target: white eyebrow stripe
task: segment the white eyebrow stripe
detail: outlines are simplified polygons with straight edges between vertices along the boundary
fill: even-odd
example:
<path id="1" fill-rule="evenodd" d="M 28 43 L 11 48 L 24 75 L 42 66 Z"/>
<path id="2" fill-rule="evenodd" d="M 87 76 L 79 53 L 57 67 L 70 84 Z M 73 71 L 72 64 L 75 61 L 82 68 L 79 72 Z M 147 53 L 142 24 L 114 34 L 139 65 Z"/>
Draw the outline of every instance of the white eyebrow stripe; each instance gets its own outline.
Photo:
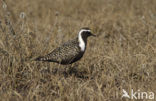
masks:
<path id="1" fill-rule="evenodd" d="M 85 31 L 92 32 L 89 30 L 84 29 L 80 30 L 80 31 L 78 35 L 79 45 L 81 49 L 81 51 L 84 51 L 86 46 L 85 47 L 85 43 L 83 39 L 82 40 L 82 35 L 81 35 L 83 31 Z"/>
<path id="2" fill-rule="evenodd" d="M 90 30 L 82 29 L 81 29 L 79 33 L 80 34 L 84 31 L 92 32 Z"/>

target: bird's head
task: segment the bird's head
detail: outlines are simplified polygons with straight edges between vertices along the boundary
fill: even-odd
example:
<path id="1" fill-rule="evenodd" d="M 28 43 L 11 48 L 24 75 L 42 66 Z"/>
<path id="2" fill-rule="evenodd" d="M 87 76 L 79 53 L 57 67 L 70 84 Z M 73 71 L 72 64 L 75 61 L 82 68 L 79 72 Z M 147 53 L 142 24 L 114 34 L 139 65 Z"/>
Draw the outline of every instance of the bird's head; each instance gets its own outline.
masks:
<path id="1" fill-rule="evenodd" d="M 96 36 L 93 34 L 92 33 L 90 29 L 85 27 L 86 28 L 83 28 L 79 31 L 78 36 L 79 45 L 81 49 L 81 51 L 85 51 L 86 46 L 87 42 L 87 38 L 90 36 Z"/>
<path id="2" fill-rule="evenodd" d="M 89 28 L 85 27 L 83 29 L 82 27 L 78 34 L 79 39 L 80 37 L 84 40 L 85 40 L 90 36 L 94 36 L 95 37 L 97 35 L 92 34 L 91 30 Z"/>

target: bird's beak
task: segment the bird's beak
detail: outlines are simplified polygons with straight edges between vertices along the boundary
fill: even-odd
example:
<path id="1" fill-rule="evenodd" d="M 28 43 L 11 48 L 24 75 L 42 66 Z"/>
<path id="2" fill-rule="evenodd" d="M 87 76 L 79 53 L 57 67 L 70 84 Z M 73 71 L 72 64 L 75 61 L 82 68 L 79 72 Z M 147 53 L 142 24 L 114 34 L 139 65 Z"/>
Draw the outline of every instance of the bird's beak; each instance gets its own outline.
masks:
<path id="1" fill-rule="evenodd" d="M 96 37 L 96 35 L 92 34 L 91 35 L 91 36 Z"/>

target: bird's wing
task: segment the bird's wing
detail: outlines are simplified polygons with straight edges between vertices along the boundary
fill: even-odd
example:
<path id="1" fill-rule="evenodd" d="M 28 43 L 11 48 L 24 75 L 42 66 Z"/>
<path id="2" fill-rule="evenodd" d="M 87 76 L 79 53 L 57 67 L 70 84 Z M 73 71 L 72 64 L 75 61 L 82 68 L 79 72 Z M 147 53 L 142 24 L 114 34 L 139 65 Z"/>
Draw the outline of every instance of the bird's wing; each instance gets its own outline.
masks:
<path id="1" fill-rule="evenodd" d="M 37 58 L 36 60 L 43 61 L 44 61 L 59 62 L 57 63 L 61 62 L 68 62 L 73 60 L 71 59 L 75 59 L 73 58 L 79 54 L 78 51 L 79 53 L 79 47 L 77 45 L 76 41 L 72 40 L 73 41 L 69 41 L 59 47 L 55 49 L 50 53 L 42 57 Z"/>
<path id="2" fill-rule="evenodd" d="M 64 47 L 59 47 L 52 51 L 48 56 L 51 61 L 59 62 L 63 62 L 64 61 L 65 62 L 72 61 L 72 58 L 73 60 L 75 56 L 76 57 L 79 53 L 79 49 L 75 44 L 75 46 L 72 44 L 68 44 L 66 45 L 62 46 Z"/>

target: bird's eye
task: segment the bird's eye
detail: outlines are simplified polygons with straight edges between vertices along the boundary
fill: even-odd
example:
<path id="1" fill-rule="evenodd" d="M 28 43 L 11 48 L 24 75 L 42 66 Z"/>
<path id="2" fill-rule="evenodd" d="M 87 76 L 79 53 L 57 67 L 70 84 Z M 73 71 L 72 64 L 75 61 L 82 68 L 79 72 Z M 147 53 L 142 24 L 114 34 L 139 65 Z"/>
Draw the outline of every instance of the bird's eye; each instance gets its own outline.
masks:
<path id="1" fill-rule="evenodd" d="M 89 31 L 86 33 L 91 34 L 91 32 Z"/>

